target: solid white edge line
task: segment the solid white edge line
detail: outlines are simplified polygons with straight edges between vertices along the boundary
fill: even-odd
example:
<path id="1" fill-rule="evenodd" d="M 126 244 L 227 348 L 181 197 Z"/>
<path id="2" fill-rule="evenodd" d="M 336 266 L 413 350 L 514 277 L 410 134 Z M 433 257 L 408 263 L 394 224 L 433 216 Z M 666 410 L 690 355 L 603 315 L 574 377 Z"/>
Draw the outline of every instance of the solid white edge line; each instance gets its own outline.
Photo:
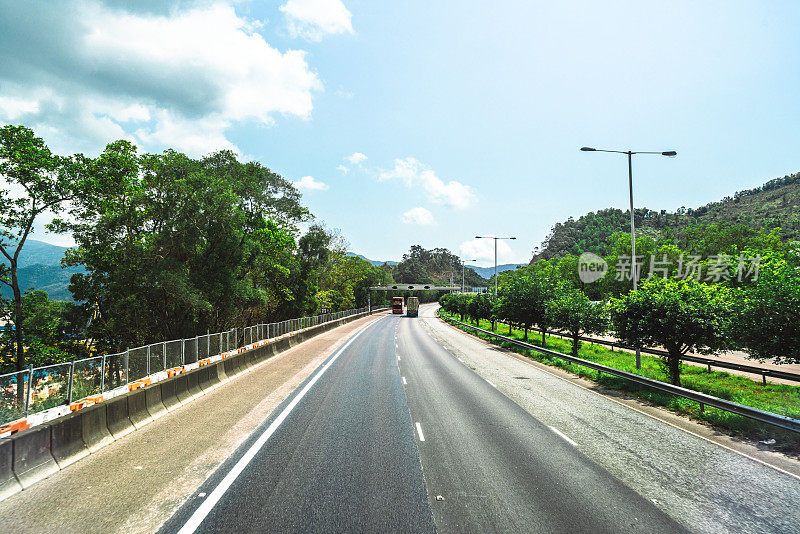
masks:
<path id="1" fill-rule="evenodd" d="M 271 436 L 288 416 L 294 408 L 325 372 L 347 348 L 357 338 L 368 328 L 382 319 L 375 319 L 363 327 L 344 344 L 312 378 L 259 437 L 203 502 L 194 512 L 188 520 L 178 532 L 178 534 L 191 534 L 199 527 L 210 512 Z"/>
<path id="2" fill-rule="evenodd" d="M 420 441 L 423 442 L 425 441 L 424 434 L 423 434 L 421 426 L 419 422 L 416 422 L 416 427 Z"/>
<path id="3" fill-rule="evenodd" d="M 496 389 L 497 389 L 496 385 L 492 382 L 490 380 L 486 379 L 486 382 L 490 385 Z"/>
<path id="4" fill-rule="evenodd" d="M 602 398 L 639 413 L 659 422 L 667 425 L 685 433 L 696 437 L 709 443 L 779 472 L 795 479 L 800 480 L 800 476 L 791 472 L 721 443 L 717 442 L 690 430 L 620 401 L 577 383 L 572 380 L 562 377 L 547 369 L 543 369 L 533 364 L 521 354 L 517 353 L 512 353 L 516 356 L 509 356 L 541 371 L 551 376 Z M 480 338 L 464 333 L 464 335 L 480 340 Z M 459 332 L 463 331 L 452 326 L 450 327 Z M 581 378 L 576 375 L 575 378 Z"/>
<path id="5" fill-rule="evenodd" d="M 406 377 L 403 376 L 402 379 L 404 385 L 407 385 Z"/>
<path id="6" fill-rule="evenodd" d="M 552 431 L 570 444 L 575 447 L 577 447 L 577 444 L 571 439 L 560 431 L 554 427 L 548 425 L 548 426 Z"/>

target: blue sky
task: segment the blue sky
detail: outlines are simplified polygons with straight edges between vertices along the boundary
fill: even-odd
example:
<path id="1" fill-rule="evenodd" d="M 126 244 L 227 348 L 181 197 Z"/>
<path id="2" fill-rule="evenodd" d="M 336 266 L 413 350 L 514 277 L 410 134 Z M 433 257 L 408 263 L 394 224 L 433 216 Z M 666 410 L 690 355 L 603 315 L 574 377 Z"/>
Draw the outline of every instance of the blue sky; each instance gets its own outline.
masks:
<path id="1" fill-rule="evenodd" d="M 610 206 L 627 207 L 627 171 L 624 156 L 579 152 L 580 146 L 642 150 L 678 150 L 678 157 L 640 156 L 634 160 L 635 205 L 667 210 L 701 205 L 800 169 L 800 2 L 372 2 L 348 0 L 285 0 L 270 2 L 127 2 L 91 0 L 36 6 L 0 1 L 0 66 L 0 122 L 22 122 L 34 127 L 55 150 L 95 153 L 115 138 L 128 137 L 150 152 L 172 146 L 196 155 L 227 146 L 300 184 L 305 202 L 321 221 L 342 231 L 353 250 L 374 259 L 398 259 L 412 245 L 441 246 L 491 265 L 491 243 L 473 241 L 475 234 L 514 235 L 519 239 L 501 248 L 500 262 L 526 262 L 555 222 Z M 38 234 L 36 238 L 63 243 L 65 238 Z M 24 36 L 25 51 L 11 32 Z"/>

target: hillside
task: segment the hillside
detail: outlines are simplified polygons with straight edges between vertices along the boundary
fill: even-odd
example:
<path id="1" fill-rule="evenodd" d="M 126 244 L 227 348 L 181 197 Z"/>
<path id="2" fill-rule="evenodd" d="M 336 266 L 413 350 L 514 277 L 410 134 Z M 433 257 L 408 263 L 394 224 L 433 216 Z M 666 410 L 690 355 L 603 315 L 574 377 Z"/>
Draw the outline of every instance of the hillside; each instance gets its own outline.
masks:
<path id="1" fill-rule="evenodd" d="M 60 262 L 67 248 L 35 240 L 27 239 L 19 258 L 19 268 L 18 273 L 22 292 L 30 288 L 45 290 L 51 300 L 71 300 L 72 296 L 68 289 L 70 278 L 74 273 L 83 272 L 82 268 L 76 267 L 61 269 Z M 10 298 L 12 294 L 10 288 L 2 284 L 0 288 L 0 295 L 4 298 Z"/>
<path id="2" fill-rule="evenodd" d="M 369 262 L 374 266 L 381 266 L 385 264 L 390 265 L 396 265 L 400 262 L 389 260 L 384 261 L 376 260 L 372 260 L 368 258 L 363 255 L 352 252 L 345 253 L 349 256 L 352 256 L 360 258 Z"/>
<path id="3" fill-rule="evenodd" d="M 637 235 L 662 235 L 667 232 L 679 233 L 687 228 L 715 223 L 724 224 L 743 224 L 756 229 L 763 228 L 768 229 L 781 228 L 782 237 L 787 240 L 800 239 L 800 172 L 771 180 L 758 188 L 738 192 L 719 201 L 694 209 L 681 208 L 675 212 L 657 211 L 644 208 L 634 210 Z M 630 212 L 612 208 L 596 211 L 591 212 L 576 219 L 570 218 L 565 222 L 556 224 L 531 261 L 585 252 L 594 252 L 601 255 L 608 254 L 610 250 L 609 237 L 616 232 L 630 232 Z"/>

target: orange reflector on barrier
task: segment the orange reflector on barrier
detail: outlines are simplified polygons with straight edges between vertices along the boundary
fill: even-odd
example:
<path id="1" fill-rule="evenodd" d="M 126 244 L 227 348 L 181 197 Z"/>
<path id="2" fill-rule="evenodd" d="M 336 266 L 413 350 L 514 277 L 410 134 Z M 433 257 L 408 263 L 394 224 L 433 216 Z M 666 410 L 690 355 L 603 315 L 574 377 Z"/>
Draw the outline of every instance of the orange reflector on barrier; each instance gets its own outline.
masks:
<path id="1" fill-rule="evenodd" d="M 209 358 L 205 358 L 207 359 L 199 360 L 198 362 L 199 366 L 203 366 L 207 365 L 211 363 L 211 359 Z"/>
<path id="2" fill-rule="evenodd" d="M 167 377 L 172 377 L 185 372 L 185 368 L 182 366 L 178 367 L 172 368 L 166 371 L 167 375 Z"/>
<path id="3" fill-rule="evenodd" d="M 25 429 L 30 428 L 30 426 L 27 421 L 27 419 L 23 419 L 18 421 L 10 423 L 0 426 L 0 434 L 3 434 L 9 432 L 12 434 Z"/>
<path id="4" fill-rule="evenodd" d="M 128 386 L 129 391 L 133 391 L 135 390 L 151 384 L 151 379 L 149 378 L 145 378 L 129 383 Z"/>

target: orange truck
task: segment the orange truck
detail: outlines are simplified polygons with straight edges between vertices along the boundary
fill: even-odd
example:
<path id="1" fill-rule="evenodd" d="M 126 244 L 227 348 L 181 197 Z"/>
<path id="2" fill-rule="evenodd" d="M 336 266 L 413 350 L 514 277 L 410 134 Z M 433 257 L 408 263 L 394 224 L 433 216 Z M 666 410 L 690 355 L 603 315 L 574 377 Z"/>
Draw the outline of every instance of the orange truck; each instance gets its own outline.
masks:
<path id="1" fill-rule="evenodd" d="M 392 297 L 392 314 L 403 314 L 403 297 L 399 296 Z"/>

